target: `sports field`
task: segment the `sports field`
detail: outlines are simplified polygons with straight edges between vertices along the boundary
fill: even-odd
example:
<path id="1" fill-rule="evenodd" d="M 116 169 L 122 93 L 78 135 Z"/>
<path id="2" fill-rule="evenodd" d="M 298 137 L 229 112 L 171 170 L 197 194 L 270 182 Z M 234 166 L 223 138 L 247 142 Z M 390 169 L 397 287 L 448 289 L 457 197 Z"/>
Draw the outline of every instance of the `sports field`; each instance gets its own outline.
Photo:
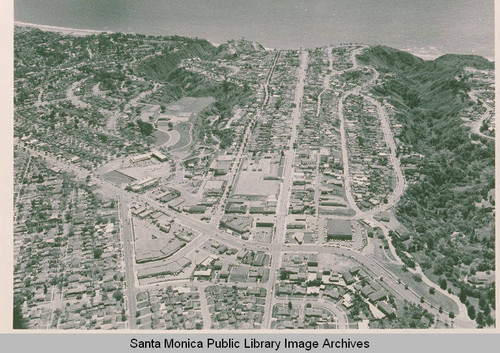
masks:
<path id="1" fill-rule="evenodd" d="M 159 130 L 157 130 L 153 132 L 153 136 L 156 138 L 155 145 L 158 146 L 164 145 L 166 143 L 170 140 L 170 136 L 169 134 Z"/>

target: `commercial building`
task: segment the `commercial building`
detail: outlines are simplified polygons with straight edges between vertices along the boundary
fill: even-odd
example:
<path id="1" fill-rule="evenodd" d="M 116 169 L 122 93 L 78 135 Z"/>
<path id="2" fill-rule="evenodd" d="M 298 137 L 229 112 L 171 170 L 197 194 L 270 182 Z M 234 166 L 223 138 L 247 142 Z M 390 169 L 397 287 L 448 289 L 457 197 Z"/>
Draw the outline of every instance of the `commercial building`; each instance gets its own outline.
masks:
<path id="1" fill-rule="evenodd" d="M 327 225 L 327 240 L 352 240 L 352 235 L 351 222 L 346 220 L 328 220 Z"/>

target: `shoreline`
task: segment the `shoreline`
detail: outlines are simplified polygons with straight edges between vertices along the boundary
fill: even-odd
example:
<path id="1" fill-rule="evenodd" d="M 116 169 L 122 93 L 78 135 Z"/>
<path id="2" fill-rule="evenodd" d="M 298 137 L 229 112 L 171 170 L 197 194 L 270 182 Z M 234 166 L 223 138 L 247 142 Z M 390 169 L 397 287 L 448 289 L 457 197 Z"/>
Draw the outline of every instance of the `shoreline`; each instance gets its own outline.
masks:
<path id="1" fill-rule="evenodd" d="M 109 34 L 118 33 L 136 35 L 139 33 L 133 32 L 120 31 L 120 32 L 108 30 L 101 30 L 81 29 L 48 25 L 42 25 L 33 23 L 18 21 L 14 21 L 14 26 L 34 28 L 37 28 L 44 31 L 55 32 L 61 33 L 67 35 L 80 36 L 84 36 L 103 33 Z M 205 39 L 211 44 L 217 48 L 222 43 L 216 43 L 212 41 Z M 272 48 L 269 50 L 273 50 Z"/>
<path id="2" fill-rule="evenodd" d="M 104 33 L 116 33 L 112 31 L 103 30 L 103 31 L 87 29 L 79 29 L 73 28 L 63 27 L 48 25 L 42 25 L 38 24 L 19 21 L 14 21 L 14 26 L 24 27 L 37 28 L 41 30 L 52 32 L 57 32 L 70 35 L 81 36 Z"/>
<path id="3" fill-rule="evenodd" d="M 48 25 L 42 25 L 33 23 L 18 21 L 14 21 L 14 26 L 37 28 L 45 31 L 62 33 L 66 35 L 83 36 L 104 33 L 110 34 L 114 33 L 135 34 L 139 33 L 121 31 L 121 32 L 106 30 L 101 30 L 81 29 Z M 433 60 L 447 53 L 438 53 L 437 48 L 433 47 L 426 48 L 422 47 L 423 48 L 395 48 L 407 52 L 424 60 Z M 485 58 L 490 61 L 495 62 L 494 57 L 484 56 L 476 54 L 458 54 L 461 55 L 477 55 Z M 206 40 L 214 46 L 217 47 L 221 45 L 221 43 L 216 43 L 207 39 Z M 267 51 L 278 50 L 275 48 L 263 47 Z"/>

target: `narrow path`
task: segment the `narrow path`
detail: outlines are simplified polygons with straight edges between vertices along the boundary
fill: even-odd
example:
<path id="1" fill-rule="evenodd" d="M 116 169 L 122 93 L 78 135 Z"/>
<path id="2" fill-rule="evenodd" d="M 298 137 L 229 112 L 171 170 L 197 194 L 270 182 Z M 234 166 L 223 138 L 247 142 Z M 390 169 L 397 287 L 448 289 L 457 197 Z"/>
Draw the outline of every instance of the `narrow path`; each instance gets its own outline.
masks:
<path id="1" fill-rule="evenodd" d="M 486 111 L 477 122 L 474 122 L 471 127 L 471 133 L 469 137 L 473 134 L 476 134 L 484 138 L 494 141 L 496 137 L 489 136 L 484 134 L 480 130 L 482 126 L 483 122 L 490 118 L 494 119 L 494 108 L 488 104 L 483 101 L 482 104 L 486 107 Z M 477 94 L 481 90 L 471 90 L 469 93 L 469 97 L 475 102 L 479 101 Z"/>
<path id="2" fill-rule="evenodd" d="M 203 323 L 203 330 L 210 330 L 211 328 L 211 317 L 205 291 L 205 286 L 201 286 L 203 287 L 198 287 L 200 298 L 201 311 Z"/>

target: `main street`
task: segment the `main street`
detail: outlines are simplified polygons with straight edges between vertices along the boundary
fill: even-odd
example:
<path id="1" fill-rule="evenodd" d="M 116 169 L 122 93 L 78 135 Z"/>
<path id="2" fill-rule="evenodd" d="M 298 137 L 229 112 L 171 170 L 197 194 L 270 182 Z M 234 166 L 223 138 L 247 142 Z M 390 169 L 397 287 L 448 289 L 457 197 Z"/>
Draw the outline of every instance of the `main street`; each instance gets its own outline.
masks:
<path id="1" fill-rule="evenodd" d="M 134 269 L 133 242 L 134 244 L 133 232 L 130 209 L 127 201 L 123 197 L 119 199 L 118 204 L 120 227 L 123 244 L 125 272 L 125 286 L 126 284 L 125 294 L 129 318 L 128 316 L 129 329 L 132 329 L 136 327 L 135 314 L 136 316 L 136 283 Z"/>
<path id="2" fill-rule="evenodd" d="M 274 286 L 276 278 L 276 274 L 280 262 L 282 246 L 285 240 L 286 224 L 285 220 L 288 213 L 289 200 L 293 176 L 293 164 L 295 160 L 295 153 L 294 144 L 297 138 L 297 127 L 300 121 L 301 109 L 305 79 L 308 62 L 308 53 L 304 49 L 301 54 L 300 65 L 298 76 L 298 82 L 296 88 L 294 101 L 295 105 L 291 118 L 291 127 L 290 138 L 288 148 L 284 153 L 283 183 L 281 183 L 277 209 L 275 231 L 271 246 L 271 262 L 269 278 L 267 286 L 267 294 L 262 327 L 266 329 L 270 328 L 271 319 L 274 302 Z"/>
<path id="3" fill-rule="evenodd" d="M 252 130 L 255 124 L 259 120 L 262 113 L 260 109 L 265 109 L 269 102 L 269 86 L 274 72 L 280 56 L 280 51 L 278 51 L 275 56 L 267 75 L 263 86 L 264 90 L 264 99 L 262 105 L 248 123 L 236 157 L 231 169 L 227 176 L 228 181 L 214 213 L 211 220 L 210 224 L 217 227 L 224 212 L 224 208 L 226 201 L 229 196 L 230 192 L 234 187 L 237 180 L 238 172 L 240 171 L 244 158 L 243 158 L 247 142 L 252 134 Z"/>

